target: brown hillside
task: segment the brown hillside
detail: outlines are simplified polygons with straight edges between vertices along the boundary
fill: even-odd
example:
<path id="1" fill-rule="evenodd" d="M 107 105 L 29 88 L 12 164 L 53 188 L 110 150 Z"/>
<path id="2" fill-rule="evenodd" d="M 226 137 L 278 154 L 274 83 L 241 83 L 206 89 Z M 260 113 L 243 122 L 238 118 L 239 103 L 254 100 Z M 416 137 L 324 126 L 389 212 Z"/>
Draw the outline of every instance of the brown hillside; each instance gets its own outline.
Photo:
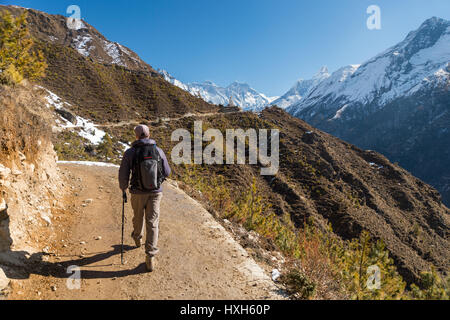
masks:
<path id="1" fill-rule="evenodd" d="M 31 33 L 38 41 L 38 47 L 42 50 L 49 65 L 46 77 L 41 80 L 42 85 L 75 106 L 73 111 L 80 115 L 94 119 L 98 122 L 117 122 L 129 119 L 142 118 L 147 120 L 176 115 L 181 115 L 191 112 L 214 112 L 218 110 L 217 106 L 211 105 L 168 83 L 150 66 L 144 62 L 132 51 L 116 43 L 109 42 L 94 28 L 83 21 L 85 27 L 78 30 L 72 30 L 67 27 L 65 17 L 58 15 L 52 15 L 32 9 L 28 9 L 28 23 Z M 85 56 L 76 50 L 79 36 L 91 39 L 83 48 L 89 52 L 89 56 Z M 114 59 L 109 55 L 105 41 L 112 45 L 116 46 L 118 58 Z M 14 15 L 18 15 L 26 9 L 2 5 L 0 9 L 11 11 Z"/>
<path id="2" fill-rule="evenodd" d="M 368 230 L 373 238 L 382 239 L 391 253 L 402 276 L 410 283 L 418 280 L 420 271 L 430 270 L 431 265 L 436 266 L 440 272 L 445 273 L 449 270 L 450 252 L 450 243 L 448 239 L 450 227 L 450 210 L 442 204 L 439 193 L 435 189 L 416 178 L 400 167 L 389 162 L 384 156 L 372 151 L 365 151 L 318 130 L 276 107 L 264 110 L 259 116 L 249 112 L 237 114 L 224 114 L 201 118 L 204 128 L 218 128 L 224 133 L 227 128 L 280 128 L 280 172 L 274 177 L 270 176 L 264 177 L 260 175 L 260 167 L 247 165 L 206 165 L 198 169 L 197 174 L 208 176 L 223 176 L 229 189 L 233 190 L 236 200 L 251 184 L 254 176 L 257 180 L 258 189 L 272 206 L 270 210 L 280 216 L 289 216 L 297 227 L 301 228 L 306 220 L 312 220 L 324 229 L 330 222 L 336 235 L 344 239 L 351 239 L 359 236 L 363 230 Z M 152 136 L 168 153 L 176 143 L 170 142 L 170 135 L 176 128 L 186 128 L 192 132 L 195 116 L 161 124 L 150 123 Z M 113 135 L 121 138 L 125 141 L 129 139 L 132 126 L 125 126 L 106 129 Z M 174 166 L 177 174 L 182 176 L 185 170 L 184 166 Z"/>

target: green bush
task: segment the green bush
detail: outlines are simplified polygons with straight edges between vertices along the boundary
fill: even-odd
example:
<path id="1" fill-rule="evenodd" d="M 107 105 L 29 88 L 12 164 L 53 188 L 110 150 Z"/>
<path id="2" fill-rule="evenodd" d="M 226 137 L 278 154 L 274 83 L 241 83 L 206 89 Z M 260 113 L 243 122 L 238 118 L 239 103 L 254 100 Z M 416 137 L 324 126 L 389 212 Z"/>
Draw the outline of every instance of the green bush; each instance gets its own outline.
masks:
<path id="1" fill-rule="evenodd" d="M 296 269 L 292 269 L 281 277 L 281 280 L 285 285 L 288 292 L 293 295 L 300 299 L 308 299 L 314 296 L 316 285 L 302 273 Z"/>
<path id="2" fill-rule="evenodd" d="M 421 280 L 419 284 L 422 289 L 419 288 L 419 286 L 413 284 L 411 287 L 411 291 L 412 297 L 416 299 L 427 300 L 449 300 L 450 294 L 450 278 L 448 275 L 446 279 L 443 279 L 439 276 L 433 267 L 430 272 L 421 272 Z"/>
<path id="3" fill-rule="evenodd" d="M 9 12 L 5 11 L 0 16 L 0 83 L 5 84 L 13 85 L 21 82 L 25 79 L 34 80 L 43 76 L 47 66 L 44 58 L 42 52 L 33 50 L 34 42 L 29 33 L 26 19 L 27 15 L 24 13 L 15 19 Z"/>
<path id="4" fill-rule="evenodd" d="M 114 150 L 114 143 L 110 135 L 106 133 L 101 142 L 97 147 L 97 151 L 99 155 L 100 156 L 107 162 L 112 159 L 115 155 Z"/>

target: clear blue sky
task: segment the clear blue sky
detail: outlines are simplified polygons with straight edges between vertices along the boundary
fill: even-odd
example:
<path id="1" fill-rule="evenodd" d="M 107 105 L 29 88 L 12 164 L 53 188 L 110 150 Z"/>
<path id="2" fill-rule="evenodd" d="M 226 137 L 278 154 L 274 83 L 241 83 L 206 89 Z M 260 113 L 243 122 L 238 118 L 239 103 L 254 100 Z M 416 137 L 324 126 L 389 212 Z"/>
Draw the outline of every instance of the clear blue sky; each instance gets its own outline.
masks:
<path id="1" fill-rule="evenodd" d="M 333 71 L 344 65 L 361 63 L 400 41 L 412 30 L 418 28 L 423 21 L 433 16 L 450 19 L 450 0 L 241 0 L 130 0 L 126 1 L 102 0 L 0 0 L 0 4 L 12 4 L 42 10 L 50 13 L 66 15 L 67 5 L 76 4 L 81 8 L 81 16 L 109 39 L 128 46 L 155 68 L 164 68 L 183 82 L 211 80 L 220 85 L 225 86 L 234 81 L 247 82 L 255 89 L 270 96 L 284 94 L 298 78 L 308 78 L 314 75 L 323 64 Z M 371 3 L 381 7 L 382 30 L 368 30 L 366 26 L 367 15 L 366 10 Z"/>

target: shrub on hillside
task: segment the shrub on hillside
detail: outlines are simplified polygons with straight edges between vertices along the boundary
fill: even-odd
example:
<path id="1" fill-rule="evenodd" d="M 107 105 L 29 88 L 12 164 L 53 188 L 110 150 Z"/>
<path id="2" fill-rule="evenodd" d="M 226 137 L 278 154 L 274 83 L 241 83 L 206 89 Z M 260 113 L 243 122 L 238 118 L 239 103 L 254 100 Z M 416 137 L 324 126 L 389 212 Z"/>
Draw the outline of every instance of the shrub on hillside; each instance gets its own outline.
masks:
<path id="1" fill-rule="evenodd" d="M 305 220 L 302 230 L 295 228 L 288 219 L 267 213 L 270 206 L 259 193 L 254 180 L 248 189 L 238 194 L 232 194 L 232 189 L 223 175 L 210 176 L 201 174 L 202 166 L 185 166 L 179 179 L 200 193 L 203 199 L 209 202 L 218 217 L 232 220 L 272 241 L 287 259 L 294 262 L 292 266 L 288 265 L 280 280 L 295 299 L 305 299 L 331 297 L 346 298 L 362 300 L 389 299 L 448 299 L 450 283 L 448 279 L 444 281 L 436 272 L 424 273 L 419 287 L 413 284 L 411 290 L 407 290 L 406 283 L 400 275 L 382 240 L 372 239 L 367 231 L 362 232 L 359 237 L 351 240 L 343 240 L 334 236 L 330 225 L 328 231 L 319 229 L 312 220 Z M 369 272 L 375 268 L 379 270 L 380 287 L 369 286 L 375 273 Z"/>
<path id="2" fill-rule="evenodd" d="M 41 51 L 37 51 L 33 49 L 34 42 L 29 33 L 26 18 L 26 12 L 15 19 L 9 12 L 4 12 L 0 14 L 0 83 L 13 85 L 21 82 L 25 79 L 33 80 L 43 76 L 47 65 Z"/>
<path id="3" fill-rule="evenodd" d="M 416 299 L 427 300 L 450 300 L 450 278 L 448 275 L 444 280 L 439 276 L 433 267 L 430 272 L 421 272 L 421 280 L 419 284 L 421 288 L 414 284 L 411 287 L 412 297 Z"/>

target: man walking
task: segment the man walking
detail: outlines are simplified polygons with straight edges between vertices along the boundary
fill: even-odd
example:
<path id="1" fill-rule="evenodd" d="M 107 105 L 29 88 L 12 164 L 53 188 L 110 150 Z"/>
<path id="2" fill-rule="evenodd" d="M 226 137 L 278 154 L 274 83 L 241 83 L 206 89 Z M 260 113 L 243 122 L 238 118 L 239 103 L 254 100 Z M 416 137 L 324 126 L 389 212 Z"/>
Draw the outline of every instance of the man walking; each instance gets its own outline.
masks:
<path id="1" fill-rule="evenodd" d="M 143 237 L 143 225 L 145 217 L 146 231 L 145 249 L 146 255 L 146 266 L 148 271 L 153 271 L 155 267 L 155 256 L 159 250 L 157 246 L 158 240 L 159 228 L 160 205 L 162 197 L 162 183 L 172 173 L 165 154 L 157 145 L 155 141 L 149 138 L 149 128 L 145 125 L 139 125 L 134 129 L 136 136 L 136 140 L 132 145 L 124 154 L 119 171 L 119 182 L 121 190 L 125 192 L 129 187 L 131 195 L 131 204 L 134 212 L 132 237 L 137 247 L 141 247 L 141 241 Z"/>

